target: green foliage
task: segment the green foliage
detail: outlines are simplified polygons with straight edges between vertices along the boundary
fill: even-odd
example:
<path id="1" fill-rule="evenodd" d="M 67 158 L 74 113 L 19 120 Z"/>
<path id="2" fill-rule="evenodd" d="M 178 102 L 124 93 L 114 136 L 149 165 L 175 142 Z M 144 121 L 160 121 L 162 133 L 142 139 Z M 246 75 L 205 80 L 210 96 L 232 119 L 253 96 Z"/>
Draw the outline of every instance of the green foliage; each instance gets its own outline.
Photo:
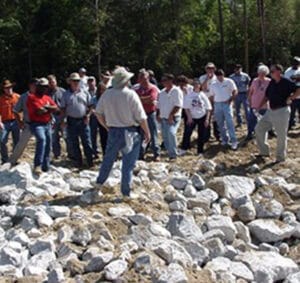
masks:
<path id="1" fill-rule="evenodd" d="M 117 64 L 125 64 L 135 71 L 141 67 L 152 68 L 159 75 L 167 71 L 177 74 L 185 73 L 191 76 L 199 75 L 207 61 L 213 61 L 220 66 L 223 60 L 222 56 L 220 36 L 220 24 L 224 29 L 224 42 L 226 54 L 226 65 L 229 71 L 235 62 L 245 63 L 245 51 L 244 0 L 222 0 L 223 23 L 219 23 L 218 1 L 214 0 L 98 0 L 99 7 L 94 6 L 97 0 L 0 0 L 0 78 L 8 77 L 18 82 L 20 87 L 24 87 L 30 76 L 43 76 L 54 72 L 63 82 L 68 73 L 76 70 L 81 66 L 85 66 L 92 73 L 97 74 L 97 56 L 101 50 L 101 69 L 113 68 Z M 283 63 L 288 66 L 291 56 L 300 51 L 300 2 L 296 0 L 265 0 L 266 53 L 270 61 Z M 249 55 L 250 66 L 255 66 L 262 58 L 260 24 L 256 1 L 247 0 Z"/>

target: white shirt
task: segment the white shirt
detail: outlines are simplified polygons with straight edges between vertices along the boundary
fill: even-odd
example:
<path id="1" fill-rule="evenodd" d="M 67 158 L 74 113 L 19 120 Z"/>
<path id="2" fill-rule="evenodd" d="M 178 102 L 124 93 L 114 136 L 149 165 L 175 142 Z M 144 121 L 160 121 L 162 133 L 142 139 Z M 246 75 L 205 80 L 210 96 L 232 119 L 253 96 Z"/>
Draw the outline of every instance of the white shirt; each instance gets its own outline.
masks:
<path id="1" fill-rule="evenodd" d="M 232 79 L 228 78 L 224 78 L 223 82 L 220 82 L 219 80 L 211 86 L 211 92 L 214 97 L 214 102 L 225 102 L 230 99 L 234 90 L 237 90 L 237 87 L 235 83 Z"/>
<path id="2" fill-rule="evenodd" d="M 211 89 L 211 85 L 215 83 L 217 80 L 217 78 L 214 74 L 213 77 L 207 81 L 207 90 L 203 92 L 208 96 L 206 97 L 210 97 L 212 96 Z M 200 76 L 199 80 L 201 84 L 202 85 L 207 78 L 207 74 L 205 74 Z"/>
<path id="3" fill-rule="evenodd" d="M 168 119 L 170 114 L 174 108 L 175 107 L 180 107 L 180 109 L 176 114 L 175 116 L 181 116 L 182 109 L 181 109 L 183 105 L 183 94 L 180 88 L 176 86 L 173 86 L 171 90 L 168 93 L 165 88 L 159 93 L 158 104 L 158 108 L 160 111 L 160 117 L 163 118 Z"/>
<path id="4" fill-rule="evenodd" d="M 205 93 L 201 91 L 201 92 L 198 93 L 193 91 L 191 93 L 184 97 L 184 101 L 183 108 L 185 109 L 189 109 L 191 113 L 193 119 L 200 119 L 204 117 L 207 113 L 208 111 L 212 110 L 212 107 L 210 102 L 208 98 Z"/>
<path id="5" fill-rule="evenodd" d="M 80 81 L 80 88 L 83 90 L 88 90 L 88 75 L 87 77 L 86 75 L 82 77 Z"/>
<path id="6" fill-rule="evenodd" d="M 284 77 L 292 81 L 291 77 L 298 71 L 300 70 L 300 67 L 296 68 L 298 69 L 292 69 L 294 68 L 290 67 L 285 71 L 284 76 Z"/>

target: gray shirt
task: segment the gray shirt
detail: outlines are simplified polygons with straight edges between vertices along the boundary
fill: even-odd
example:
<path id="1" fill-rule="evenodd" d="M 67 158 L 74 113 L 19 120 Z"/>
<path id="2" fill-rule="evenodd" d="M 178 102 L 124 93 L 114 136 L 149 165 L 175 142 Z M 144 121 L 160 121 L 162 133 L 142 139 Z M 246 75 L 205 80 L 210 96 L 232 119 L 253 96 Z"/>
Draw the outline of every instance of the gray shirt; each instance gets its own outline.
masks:
<path id="1" fill-rule="evenodd" d="M 106 90 L 101 97 L 97 105 L 96 109 L 96 113 L 104 116 L 108 127 L 115 127 L 122 128 L 127 127 L 138 126 L 142 121 L 147 119 L 147 116 L 145 112 L 140 99 L 136 92 L 132 90 L 127 87 L 121 89 L 111 88 Z"/>
<path id="2" fill-rule="evenodd" d="M 230 77 L 235 83 L 238 89 L 238 93 L 246 93 L 248 90 L 250 82 L 251 79 L 250 79 L 249 75 L 243 72 L 239 73 L 241 74 L 237 74 L 235 73 L 230 76 Z"/>
<path id="3" fill-rule="evenodd" d="M 67 117 L 78 118 L 82 118 L 87 115 L 88 112 L 90 107 L 92 106 L 92 102 L 90 94 L 86 91 L 85 91 L 81 89 L 80 90 L 76 92 L 72 92 L 71 90 L 68 90 L 63 93 L 62 98 L 60 102 L 61 109 L 65 109 L 66 115 Z"/>
<path id="4" fill-rule="evenodd" d="M 28 91 L 24 93 L 20 96 L 20 97 L 17 103 L 14 107 L 13 112 L 18 113 L 24 112 L 23 113 L 23 119 L 25 123 L 29 123 L 30 122 L 28 113 L 27 106 L 26 104 L 29 93 Z"/>
<path id="5" fill-rule="evenodd" d="M 57 88 L 53 90 L 49 90 L 49 95 L 57 105 L 58 107 L 62 107 L 60 106 L 63 94 L 66 90 L 64 88 L 58 87 Z"/>

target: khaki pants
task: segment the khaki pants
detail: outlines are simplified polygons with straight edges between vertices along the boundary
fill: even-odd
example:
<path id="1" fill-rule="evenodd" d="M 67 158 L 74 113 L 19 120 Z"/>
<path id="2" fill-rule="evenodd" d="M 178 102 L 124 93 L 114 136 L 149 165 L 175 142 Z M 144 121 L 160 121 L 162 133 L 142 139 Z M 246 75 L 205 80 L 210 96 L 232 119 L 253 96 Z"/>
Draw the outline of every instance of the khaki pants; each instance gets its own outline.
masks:
<path id="1" fill-rule="evenodd" d="M 24 129 L 22 130 L 19 141 L 14 149 L 14 150 L 10 158 L 9 157 L 9 162 L 13 165 L 15 165 L 23 153 L 32 135 L 29 124 L 26 124 Z"/>
<path id="2" fill-rule="evenodd" d="M 284 161 L 286 157 L 287 145 L 287 134 L 290 116 L 290 107 L 285 107 L 274 110 L 267 110 L 266 114 L 264 115 L 258 123 L 255 129 L 257 144 L 261 155 L 268 155 L 270 154 L 269 150 L 269 146 L 267 142 L 268 135 L 268 131 L 270 131 L 273 127 L 277 135 L 277 140 L 276 161 Z"/>

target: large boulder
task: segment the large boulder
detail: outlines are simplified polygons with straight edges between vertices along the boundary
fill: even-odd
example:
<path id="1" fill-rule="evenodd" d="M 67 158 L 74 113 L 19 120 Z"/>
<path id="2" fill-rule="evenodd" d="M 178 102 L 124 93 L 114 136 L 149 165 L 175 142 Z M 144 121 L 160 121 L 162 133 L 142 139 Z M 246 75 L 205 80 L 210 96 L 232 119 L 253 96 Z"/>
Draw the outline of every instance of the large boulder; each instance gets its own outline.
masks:
<path id="1" fill-rule="evenodd" d="M 188 279 L 183 268 L 179 265 L 175 263 L 173 263 L 166 267 L 159 267 L 153 270 L 152 275 L 152 282 L 155 283 L 188 283 Z"/>

